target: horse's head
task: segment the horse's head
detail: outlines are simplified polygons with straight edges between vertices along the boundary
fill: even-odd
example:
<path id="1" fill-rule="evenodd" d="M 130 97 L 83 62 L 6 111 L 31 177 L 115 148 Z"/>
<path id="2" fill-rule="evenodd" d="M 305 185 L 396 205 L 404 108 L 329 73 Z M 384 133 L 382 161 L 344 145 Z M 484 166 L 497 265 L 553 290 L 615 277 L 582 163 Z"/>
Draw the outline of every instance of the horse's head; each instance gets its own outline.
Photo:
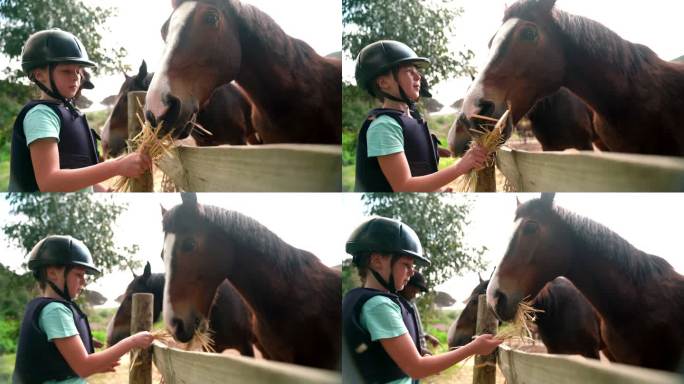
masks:
<path id="1" fill-rule="evenodd" d="M 124 294 L 120 298 L 120 305 L 107 327 L 107 345 L 110 346 L 115 344 L 124 338 L 130 336 L 130 326 L 132 307 L 132 295 L 135 293 L 155 293 L 156 289 L 151 284 L 151 267 L 148 261 L 145 267 L 143 274 L 139 276 L 133 274 L 134 277 L 127 287 Z M 153 315 L 157 318 L 158 312 Z"/>
<path id="2" fill-rule="evenodd" d="M 128 92 L 135 91 L 146 91 L 149 87 L 152 75 L 147 72 L 146 62 L 143 60 L 137 74 L 131 77 L 124 73 L 125 80 L 121 86 L 114 106 L 103 128 L 102 137 L 103 152 L 109 157 L 116 157 L 123 153 L 126 148 L 126 142 L 128 139 Z"/>
<path id="3" fill-rule="evenodd" d="M 193 338 L 196 330 L 204 324 L 217 288 L 226 276 L 225 270 L 231 267 L 228 260 L 222 257 L 231 251 L 230 245 L 225 243 L 221 237 L 219 228 L 204 218 L 204 207 L 198 204 L 195 194 L 182 193 L 183 203 L 167 211 L 163 210 L 163 226 L 165 234 L 163 253 L 166 275 L 163 309 L 164 319 L 167 328 L 178 341 L 187 342 Z"/>
<path id="4" fill-rule="evenodd" d="M 171 132 L 175 138 L 186 138 L 191 130 L 189 122 L 202 105 L 208 100 L 214 89 L 233 80 L 238 72 L 241 60 L 241 51 L 236 24 L 228 19 L 216 2 L 179 1 L 173 3 L 175 9 L 162 28 L 162 36 L 166 43 L 160 69 L 155 75 L 146 98 L 146 118 L 153 123 L 164 122 L 161 134 Z"/>
<path id="5" fill-rule="evenodd" d="M 558 40 L 553 21 L 553 8 L 556 0 L 520 0 L 506 9 L 503 24 L 490 41 L 490 50 L 489 59 L 469 89 L 465 98 L 461 118 L 471 125 L 477 120 L 476 115 L 498 118 L 511 106 L 510 128 L 516 125 L 532 107 L 537 100 L 554 92 L 561 86 L 565 72 L 565 60 L 562 45 Z"/>
<path id="6" fill-rule="evenodd" d="M 542 197 L 519 205 L 516 212 L 516 226 L 506 252 L 490 282 L 487 291 L 487 302 L 499 319 L 507 321 L 514 317 L 520 301 L 535 297 L 547 282 L 560 275 L 564 275 L 569 268 L 573 243 L 567 227 L 554 209 L 553 204 L 554 194 L 542 194 Z"/>
<path id="7" fill-rule="evenodd" d="M 465 345 L 471 342 L 476 332 L 476 327 L 478 307 L 478 295 L 485 294 L 489 280 L 480 280 L 480 283 L 475 287 L 466 301 L 465 300 L 466 305 L 456 321 L 454 327 L 453 333 L 449 335 L 449 341 L 448 339 L 449 348 L 453 348 Z"/>

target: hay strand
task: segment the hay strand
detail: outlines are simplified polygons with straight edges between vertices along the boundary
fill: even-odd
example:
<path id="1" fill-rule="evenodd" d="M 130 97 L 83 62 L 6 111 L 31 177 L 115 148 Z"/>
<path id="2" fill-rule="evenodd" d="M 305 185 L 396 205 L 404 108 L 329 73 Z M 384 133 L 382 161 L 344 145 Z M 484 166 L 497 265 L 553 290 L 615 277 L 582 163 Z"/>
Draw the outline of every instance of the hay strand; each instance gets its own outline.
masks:
<path id="1" fill-rule="evenodd" d="M 474 128 L 469 130 L 477 136 L 473 141 L 485 149 L 487 153 L 486 167 L 491 167 L 494 163 L 496 150 L 505 143 L 505 139 L 503 134 L 510 112 L 510 105 L 509 109 L 505 111 L 499 120 L 479 115 L 473 115 L 472 118 L 489 121 L 496 121 L 495 125 L 485 123 L 477 124 L 479 128 Z M 477 187 L 477 169 L 470 172 L 460 177 L 457 183 L 457 190 L 460 192 L 475 192 Z"/>
<path id="2" fill-rule="evenodd" d="M 155 165 L 165 156 L 173 156 L 170 150 L 174 145 L 174 142 L 170 132 L 165 134 L 160 139 L 159 135 L 164 123 L 160 123 L 157 127 L 153 127 L 149 121 L 143 121 L 141 114 L 136 115 L 141 127 L 141 131 L 131 140 L 131 145 L 136 148 L 135 152 L 147 154 Z M 112 187 L 115 192 L 131 192 L 132 178 L 120 176 L 116 181 Z"/>
<path id="3" fill-rule="evenodd" d="M 524 300 L 519 303 L 517 311 L 513 321 L 508 328 L 506 327 L 497 332 L 497 333 L 494 337 L 500 340 L 507 340 L 515 338 L 518 338 L 523 341 L 528 341 L 533 340 L 532 333 L 530 329 L 536 318 L 536 314 L 545 311 L 536 309 L 531 305 L 531 300 Z"/>

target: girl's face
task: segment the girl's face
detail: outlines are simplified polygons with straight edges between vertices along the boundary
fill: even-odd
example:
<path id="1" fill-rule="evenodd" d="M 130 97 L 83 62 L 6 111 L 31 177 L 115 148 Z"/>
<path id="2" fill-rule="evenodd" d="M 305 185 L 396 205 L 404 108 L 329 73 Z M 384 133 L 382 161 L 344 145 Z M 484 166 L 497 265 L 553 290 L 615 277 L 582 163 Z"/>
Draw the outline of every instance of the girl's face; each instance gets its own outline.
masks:
<path id="1" fill-rule="evenodd" d="M 72 299 L 78 296 L 86 285 L 85 276 L 85 269 L 81 267 L 73 267 L 66 276 L 69 291 L 68 294 Z M 60 290 L 64 285 L 64 267 L 48 267 L 47 276 Z"/>
<path id="2" fill-rule="evenodd" d="M 406 285 L 415 271 L 414 266 L 414 261 L 412 257 L 403 256 L 397 260 L 393 266 L 392 272 L 393 272 L 395 288 L 398 291 L 402 290 Z"/>
<path id="3" fill-rule="evenodd" d="M 60 94 L 66 98 L 73 98 L 78 92 L 81 82 L 81 66 L 77 64 L 58 64 L 53 71 L 53 76 L 56 87 Z M 47 67 L 42 69 L 37 69 L 35 73 L 36 79 L 42 83 L 47 87 L 51 89 L 49 75 Z"/>
<path id="4" fill-rule="evenodd" d="M 401 86 L 408 98 L 415 101 L 418 100 L 421 86 L 420 83 L 421 75 L 418 69 L 415 65 L 407 65 L 399 68 L 397 72 L 397 76 L 398 84 L 395 80 L 393 74 L 391 73 L 384 75 L 378 77 L 378 84 L 380 89 L 396 97 L 400 97 L 399 86 Z"/>

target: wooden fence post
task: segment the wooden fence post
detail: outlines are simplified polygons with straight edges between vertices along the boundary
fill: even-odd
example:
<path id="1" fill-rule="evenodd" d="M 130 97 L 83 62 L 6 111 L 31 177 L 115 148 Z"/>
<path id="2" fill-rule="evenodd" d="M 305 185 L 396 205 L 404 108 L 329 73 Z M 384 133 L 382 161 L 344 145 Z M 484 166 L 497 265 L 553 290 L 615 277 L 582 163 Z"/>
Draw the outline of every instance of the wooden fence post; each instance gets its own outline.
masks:
<path id="1" fill-rule="evenodd" d="M 153 320 L 154 295 L 150 293 L 134 293 L 132 297 L 131 335 L 141 331 L 151 331 Z M 132 350 L 130 354 L 130 359 L 131 363 L 129 377 L 129 384 L 152 384 L 152 378 L 151 364 L 152 360 L 152 347 L 140 350 Z"/>
<path id="2" fill-rule="evenodd" d="M 146 91 L 132 91 L 128 93 L 127 102 L 128 100 L 128 142 L 129 152 L 133 152 L 137 149 L 132 142 L 132 140 L 142 129 L 138 119 L 138 114 L 144 119 L 142 108 L 145 102 Z M 131 192 L 153 192 L 153 179 L 151 170 L 144 173 L 131 181 Z"/>
<path id="3" fill-rule="evenodd" d="M 496 179 L 495 175 L 496 173 L 495 168 L 495 164 L 491 165 L 477 172 L 477 181 L 476 192 L 496 192 Z"/>
<path id="4" fill-rule="evenodd" d="M 474 359 L 473 384 L 495 384 L 496 380 L 496 350 L 491 354 L 486 356 L 476 355 Z M 484 333 L 495 334 L 496 332 L 498 323 L 493 313 L 487 304 L 486 299 L 486 295 L 479 295 L 478 300 L 478 305 L 476 329 L 476 336 Z"/>

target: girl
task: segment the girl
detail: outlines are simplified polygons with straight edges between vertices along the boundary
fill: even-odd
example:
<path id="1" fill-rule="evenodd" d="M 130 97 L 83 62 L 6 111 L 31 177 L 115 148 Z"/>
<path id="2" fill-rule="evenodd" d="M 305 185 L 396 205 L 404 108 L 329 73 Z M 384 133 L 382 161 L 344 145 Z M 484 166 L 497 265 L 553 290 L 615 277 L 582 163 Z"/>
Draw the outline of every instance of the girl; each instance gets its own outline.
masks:
<path id="1" fill-rule="evenodd" d="M 85 274 L 100 273 L 93 263 L 92 257 L 88 249 L 82 242 L 69 236 L 48 236 L 36 244 L 30 254 L 28 266 L 38 281 L 42 292 L 42 296 L 32 300 L 27 306 L 21 326 L 13 380 L 14 384 L 57 383 L 86 383 L 84 378 L 96 373 L 113 371 L 118 366 L 120 357 L 134 348 L 147 348 L 154 339 L 149 332 L 140 332 L 125 339 L 103 351 L 94 353 L 93 342 L 87 317 L 73 300 L 85 286 Z"/>
<path id="2" fill-rule="evenodd" d="M 476 145 L 467 152 L 459 162 L 448 168 L 438 171 L 439 158 L 436 137 L 429 132 L 427 124 L 415 110 L 415 103 L 422 94 L 429 94 L 426 89 L 421 88 L 421 76 L 419 69 L 429 65 L 429 59 L 418 57 L 412 49 L 399 41 L 383 40 L 371 44 L 362 49 L 357 59 L 356 70 L 356 80 L 358 85 L 383 102 L 382 108 L 371 110 L 359 133 L 357 146 L 356 165 L 356 192 L 431 192 L 439 190 L 458 177 L 474 169 L 482 167 L 486 160 L 486 150 Z"/>
<path id="3" fill-rule="evenodd" d="M 41 99 L 28 102 L 18 115 L 14 125 L 12 138 L 9 192 L 68 192 L 82 190 L 105 191 L 98 183 L 118 175 L 137 177 L 152 166 L 148 156 L 134 153 L 114 161 L 99 163 L 95 141 L 85 116 L 73 106 L 72 100 L 79 90 L 81 80 L 81 68 L 94 66 L 78 38 L 71 34 L 57 29 L 39 31 L 28 38 L 22 53 L 22 69 L 41 90 Z"/>
<path id="4" fill-rule="evenodd" d="M 406 285 L 414 271 L 414 265 L 429 265 L 429 260 L 423 255 L 421 243 L 414 231 L 406 225 L 398 221 L 377 216 L 360 225 L 351 235 L 346 245 L 346 251 L 353 255 L 353 264 L 357 265 L 364 287 L 351 290 L 344 297 L 342 307 L 343 331 L 343 341 L 349 356 L 343 359 L 343 380 L 358 372 L 366 383 L 410 384 L 413 380 L 436 374 L 473 354 L 489 354 L 502 342 L 487 334 L 481 335 L 468 344 L 456 350 L 433 356 L 420 356 L 417 323 L 411 305 L 395 293 Z"/>

